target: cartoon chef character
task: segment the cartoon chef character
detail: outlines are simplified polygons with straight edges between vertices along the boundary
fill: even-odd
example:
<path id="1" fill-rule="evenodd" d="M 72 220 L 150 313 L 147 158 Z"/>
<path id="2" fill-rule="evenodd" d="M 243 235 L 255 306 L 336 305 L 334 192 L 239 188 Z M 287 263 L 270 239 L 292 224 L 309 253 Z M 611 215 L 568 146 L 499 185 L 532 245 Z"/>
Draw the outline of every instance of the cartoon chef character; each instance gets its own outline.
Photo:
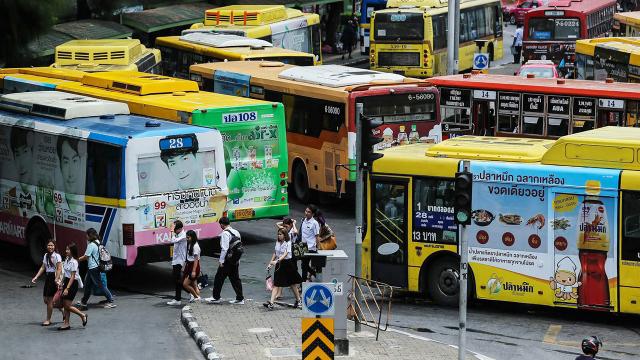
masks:
<path id="1" fill-rule="evenodd" d="M 555 297 L 565 300 L 577 299 L 577 289 L 581 284 L 581 282 L 577 281 L 576 269 L 577 269 L 576 265 L 570 258 L 566 256 L 559 261 L 558 261 L 554 277 L 550 277 L 550 286 L 552 290 L 555 290 Z"/>

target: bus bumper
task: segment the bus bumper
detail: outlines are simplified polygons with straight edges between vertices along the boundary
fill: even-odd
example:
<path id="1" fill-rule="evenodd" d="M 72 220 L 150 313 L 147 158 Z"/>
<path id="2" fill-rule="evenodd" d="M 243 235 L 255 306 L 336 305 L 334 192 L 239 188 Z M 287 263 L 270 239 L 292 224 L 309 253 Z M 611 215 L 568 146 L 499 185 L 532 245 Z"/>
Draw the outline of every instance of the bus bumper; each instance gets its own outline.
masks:
<path id="1" fill-rule="evenodd" d="M 403 67 L 399 68 L 393 67 L 384 67 L 372 66 L 371 69 L 372 70 L 384 72 L 395 73 L 401 75 L 408 76 L 406 77 L 424 78 L 433 76 L 433 68 L 409 68 Z"/>

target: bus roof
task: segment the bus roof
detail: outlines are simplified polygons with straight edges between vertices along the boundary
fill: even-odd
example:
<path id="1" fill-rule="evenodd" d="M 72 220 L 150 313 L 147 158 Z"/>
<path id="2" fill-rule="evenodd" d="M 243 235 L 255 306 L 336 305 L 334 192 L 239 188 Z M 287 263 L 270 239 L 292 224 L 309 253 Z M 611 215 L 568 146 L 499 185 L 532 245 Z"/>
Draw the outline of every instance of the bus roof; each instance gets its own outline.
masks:
<path id="1" fill-rule="evenodd" d="M 166 29 L 190 25 L 202 21 L 204 17 L 204 13 L 210 5 L 206 2 L 195 2 L 197 3 L 180 4 L 161 7 L 135 12 L 129 12 L 121 14 L 121 23 L 144 33 L 151 33 Z"/>
<path id="2" fill-rule="evenodd" d="M 81 83 L 85 85 L 137 94 L 138 95 L 146 95 L 164 93 L 189 92 L 197 92 L 200 90 L 195 82 L 181 79 L 158 75 L 143 73 L 132 71 L 117 71 L 119 72 L 97 73 L 87 74 L 82 78 Z"/>
<path id="3" fill-rule="evenodd" d="M 359 90 L 358 86 L 347 86 L 331 87 L 318 84 L 287 79 L 280 77 L 282 72 L 298 67 L 293 65 L 287 65 L 276 62 L 252 62 L 230 61 L 228 62 L 222 62 L 191 65 L 190 71 L 207 78 L 212 78 L 215 71 L 223 71 L 249 75 L 253 84 L 269 88 L 273 88 L 281 90 L 285 92 L 295 92 L 299 88 L 304 88 L 307 96 L 317 96 L 320 98 L 329 98 L 341 101 L 347 96 L 349 92 Z M 416 79 L 402 77 L 404 80 L 393 83 L 386 82 L 382 83 L 369 83 L 361 86 L 386 86 L 405 85 L 404 81 L 420 81 Z M 327 65 L 320 66 L 300 67 L 302 69 L 293 71 L 305 71 L 309 73 L 317 72 Z M 365 72 L 370 70 L 347 68 L 352 71 L 361 71 Z M 426 81 L 420 84 L 428 84 Z"/>
<path id="4" fill-rule="evenodd" d="M 303 12 L 299 10 L 286 8 L 284 5 L 232 5 L 228 6 L 211 9 L 205 11 L 205 15 L 204 26 L 216 26 L 225 24 L 230 25 L 238 25 L 253 26 L 266 25 L 293 18 L 303 16 Z"/>
<path id="5" fill-rule="evenodd" d="M 259 59 L 274 57 L 306 57 L 316 59 L 313 54 L 275 47 L 267 47 L 253 48 L 249 46 L 225 47 L 220 48 L 208 45 L 181 40 L 180 36 L 169 36 L 167 37 L 158 37 L 156 40 L 156 46 L 164 46 L 194 53 L 210 56 L 217 58 L 228 58 L 241 60 L 254 58 Z M 210 35 L 206 33 L 191 33 L 190 35 Z"/>
<path id="6" fill-rule="evenodd" d="M 615 13 L 614 15 L 614 19 L 626 24 L 636 25 L 640 25 L 640 11 L 632 11 L 634 12 L 629 12 Z"/>
<path id="7" fill-rule="evenodd" d="M 235 35 L 211 32 L 197 32 L 185 34 L 179 37 L 180 40 L 201 45 L 218 48 L 235 47 L 244 47 L 257 48 L 272 47 L 273 45 L 269 42 L 264 40 Z"/>
<path id="8" fill-rule="evenodd" d="M 600 98 L 605 97 L 633 99 L 640 99 L 640 84 L 603 81 L 564 79 L 525 78 L 507 75 L 479 74 L 459 74 L 429 78 L 429 81 L 436 86 L 443 87 L 478 89 L 534 93 L 587 96 Z"/>
<path id="9" fill-rule="evenodd" d="M 361 69 L 339 65 L 320 65 L 311 67 L 301 66 L 291 67 L 282 71 L 278 76 L 279 78 L 319 85 L 335 88 L 356 85 L 368 84 L 383 81 L 393 83 L 402 83 L 405 77 L 397 74 L 380 72 L 365 69 Z"/>
<path id="10" fill-rule="evenodd" d="M 19 74 L 30 75 L 36 77 L 72 81 L 80 81 L 86 74 L 86 72 L 70 69 L 58 69 L 50 67 L 35 67 L 31 68 L 14 68 L 0 69 L 0 76 L 9 76 L 15 74 Z"/>
<path id="11" fill-rule="evenodd" d="M 502 137 L 472 136 L 467 135 L 453 138 L 435 145 L 427 149 L 426 156 L 431 157 L 443 157 L 474 160 L 483 160 L 517 162 L 539 162 L 545 153 L 554 142 L 550 140 L 523 138 Z"/>
<path id="12" fill-rule="evenodd" d="M 146 48 L 136 39 L 101 39 L 97 40 L 73 40 L 57 46 L 55 52 L 55 65 L 74 65 L 90 63 L 97 64 L 127 65 L 141 55 Z"/>
<path id="13" fill-rule="evenodd" d="M 547 17 L 551 15 L 547 11 L 555 11 L 552 16 L 564 16 L 564 12 L 577 13 L 588 13 L 594 10 L 597 10 L 609 6 L 615 6 L 617 0 L 554 0 L 556 1 L 551 1 L 546 5 L 530 10 L 526 13 L 525 17 Z"/>
<path id="14" fill-rule="evenodd" d="M 129 114 L 129 109 L 126 103 L 109 101 L 85 96 L 56 91 L 35 91 L 33 92 L 17 93 L 2 95 L 0 98 L 0 107 L 26 113 L 59 119 L 66 120 L 84 117 L 91 117 L 121 114 Z"/>
<path id="15" fill-rule="evenodd" d="M 629 64 L 633 65 L 640 66 L 640 38 L 622 37 L 605 37 L 601 38 L 587 39 L 576 40 L 576 52 L 579 53 L 594 56 L 597 51 L 601 51 L 606 53 L 606 55 L 610 56 L 616 53 L 623 54 L 629 54 Z M 601 57 L 604 54 L 600 54 Z"/>
<path id="16" fill-rule="evenodd" d="M 387 0 L 387 8 L 413 7 L 425 7 L 436 8 L 440 7 L 447 6 L 448 2 L 447 0 Z"/>
<path id="17" fill-rule="evenodd" d="M 312 13 L 303 13 L 296 9 L 286 8 L 286 17 L 275 22 L 267 24 L 255 24 L 249 21 L 245 22 L 243 21 L 231 23 L 218 21 L 216 16 L 212 17 L 208 22 L 193 24 L 190 29 L 184 30 L 183 34 L 195 31 L 215 31 L 231 33 L 246 36 L 253 38 L 261 38 L 286 31 L 303 27 L 320 24 L 320 18 L 318 14 Z M 251 8 L 255 5 L 234 5 Z M 214 12 L 216 9 L 212 9 Z"/>
<path id="18" fill-rule="evenodd" d="M 615 127 L 610 126 L 561 137 L 542 158 L 542 164 L 595 167 L 631 170 L 640 170 L 640 158 L 636 155 L 640 153 L 640 144 L 638 140 L 640 136 L 640 128 L 626 127 Z"/>

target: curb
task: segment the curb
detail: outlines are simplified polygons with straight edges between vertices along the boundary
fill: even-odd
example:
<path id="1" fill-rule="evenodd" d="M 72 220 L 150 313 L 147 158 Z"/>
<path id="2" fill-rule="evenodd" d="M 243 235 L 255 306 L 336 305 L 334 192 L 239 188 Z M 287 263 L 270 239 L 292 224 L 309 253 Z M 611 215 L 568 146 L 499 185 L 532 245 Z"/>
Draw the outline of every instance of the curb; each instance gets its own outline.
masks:
<path id="1" fill-rule="evenodd" d="M 199 326 L 193 314 L 190 306 L 184 306 L 181 311 L 181 322 L 189 334 L 194 340 L 204 356 L 208 360 L 217 360 L 222 358 L 217 352 L 212 341 L 209 337 Z"/>

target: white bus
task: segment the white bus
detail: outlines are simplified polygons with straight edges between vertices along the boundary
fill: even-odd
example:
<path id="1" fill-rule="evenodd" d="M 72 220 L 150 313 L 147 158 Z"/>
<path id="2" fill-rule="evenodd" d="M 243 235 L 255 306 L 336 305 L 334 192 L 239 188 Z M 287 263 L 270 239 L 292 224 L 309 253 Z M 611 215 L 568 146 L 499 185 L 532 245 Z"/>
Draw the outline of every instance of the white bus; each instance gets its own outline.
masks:
<path id="1" fill-rule="evenodd" d="M 202 239 L 218 236 L 221 230 L 217 222 L 224 211 L 228 194 L 221 136 L 218 130 L 130 115 L 127 104 L 61 92 L 38 91 L 3 95 L 0 101 L 0 241 L 27 246 L 35 263 L 40 263 L 47 239 L 54 238 L 60 251 L 71 242 L 75 242 L 83 252 L 86 246 L 85 230 L 95 227 L 116 262 L 126 266 L 170 259 L 169 227 L 172 220 L 181 219 L 186 230 L 194 229 Z"/>

